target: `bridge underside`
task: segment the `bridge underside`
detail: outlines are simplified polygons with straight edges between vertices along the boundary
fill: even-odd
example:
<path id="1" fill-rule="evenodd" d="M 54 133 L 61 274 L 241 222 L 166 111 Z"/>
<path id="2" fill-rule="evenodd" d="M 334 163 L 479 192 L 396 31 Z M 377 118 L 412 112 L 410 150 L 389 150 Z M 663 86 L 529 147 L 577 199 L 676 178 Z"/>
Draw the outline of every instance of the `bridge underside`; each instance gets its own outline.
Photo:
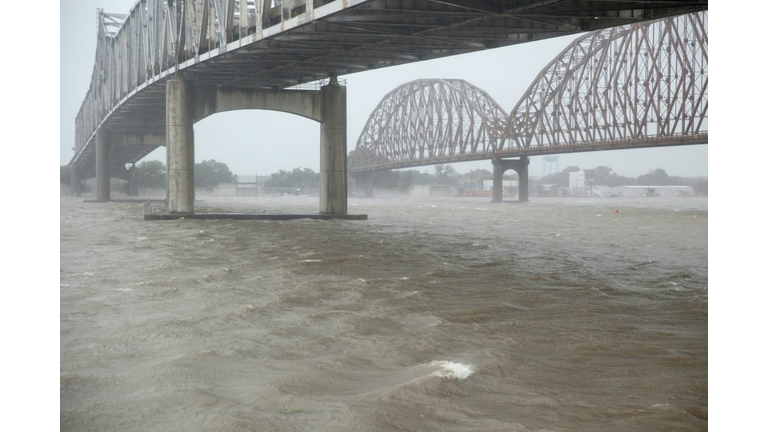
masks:
<path id="1" fill-rule="evenodd" d="M 283 89 L 328 77 L 517 44 L 708 9 L 707 1 L 589 0 L 506 0 L 490 1 L 462 0 L 335 0 L 314 0 L 313 19 L 305 23 L 287 20 L 251 35 L 223 47 L 217 48 L 179 65 L 186 79 L 197 88 L 208 86 L 224 89 Z M 105 127 L 113 134 L 130 136 L 139 132 L 144 135 L 165 136 L 166 79 L 170 70 L 152 78 L 127 96 L 108 116 L 99 127 Z M 164 142 L 156 140 L 142 143 L 134 140 L 111 155 L 113 167 L 136 162 Z M 72 159 L 82 166 L 92 165 L 95 158 L 94 134 Z"/>

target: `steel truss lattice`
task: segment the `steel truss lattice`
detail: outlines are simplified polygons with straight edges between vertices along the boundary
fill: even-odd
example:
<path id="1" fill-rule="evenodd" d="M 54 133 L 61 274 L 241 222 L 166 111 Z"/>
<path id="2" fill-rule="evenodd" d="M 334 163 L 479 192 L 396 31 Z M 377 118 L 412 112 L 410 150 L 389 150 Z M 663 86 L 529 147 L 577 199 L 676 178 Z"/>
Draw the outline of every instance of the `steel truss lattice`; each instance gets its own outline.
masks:
<path id="1" fill-rule="evenodd" d="M 487 93 L 463 80 L 424 79 L 416 80 L 400 86 L 386 95 L 370 116 L 360 136 L 354 155 L 356 165 L 375 164 L 380 161 L 401 162 L 491 151 L 502 148 L 507 114 Z"/>
<path id="2" fill-rule="evenodd" d="M 633 140 L 652 140 L 656 137 L 667 137 L 706 133 L 708 112 L 708 62 L 707 11 L 678 17 L 593 32 L 574 41 L 541 72 L 511 112 L 508 133 L 514 147 L 528 149 Z"/>
<path id="3" fill-rule="evenodd" d="M 707 143 L 708 95 L 708 50 L 707 11 L 591 32 L 575 40 L 542 70 L 508 116 L 487 93 L 460 80 L 419 80 L 404 85 L 387 94 L 370 117 L 358 141 L 352 162 L 352 172 L 484 159 L 496 157 L 549 154 L 584 151 Z"/>

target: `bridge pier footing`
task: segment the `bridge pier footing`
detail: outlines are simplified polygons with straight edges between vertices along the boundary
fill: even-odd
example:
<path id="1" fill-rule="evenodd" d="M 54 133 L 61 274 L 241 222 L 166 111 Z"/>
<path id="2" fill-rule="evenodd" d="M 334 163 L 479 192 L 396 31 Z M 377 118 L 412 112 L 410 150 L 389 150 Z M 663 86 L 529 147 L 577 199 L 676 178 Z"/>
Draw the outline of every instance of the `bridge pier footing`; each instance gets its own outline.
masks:
<path id="1" fill-rule="evenodd" d="M 166 85 L 166 147 L 167 169 L 167 210 L 168 214 L 182 213 L 189 214 L 194 213 L 194 199 L 195 195 L 194 184 L 194 100 L 192 85 L 182 77 L 175 76 L 168 79 Z"/>
<path id="2" fill-rule="evenodd" d="M 492 202 L 502 202 L 503 190 L 503 175 L 505 171 L 511 169 L 517 172 L 519 179 L 518 196 L 520 202 L 528 202 L 529 198 L 529 178 L 528 174 L 529 156 L 522 156 L 518 159 L 507 159 L 495 158 L 492 160 L 493 168 L 493 193 Z"/>
<path id="3" fill-rule="evenodd" d="M 347 169 L 346 132 L 346 88 L 338 83 L 335 77 L 331 77 L 329 84 L 321 87 L 322 101 L 322 113 L 320 151 L 320 201 L 319 210 L 320 214 L 347 214 Z"/>
<path id="4" fill-rule="evenodd" d="M 109 134 L 103 126 L 97 130 L 95 138 L 96 142 L 96 199 L 99 201 L 109 201 L 111 192 L 110 159 L 110 147 Z"/>

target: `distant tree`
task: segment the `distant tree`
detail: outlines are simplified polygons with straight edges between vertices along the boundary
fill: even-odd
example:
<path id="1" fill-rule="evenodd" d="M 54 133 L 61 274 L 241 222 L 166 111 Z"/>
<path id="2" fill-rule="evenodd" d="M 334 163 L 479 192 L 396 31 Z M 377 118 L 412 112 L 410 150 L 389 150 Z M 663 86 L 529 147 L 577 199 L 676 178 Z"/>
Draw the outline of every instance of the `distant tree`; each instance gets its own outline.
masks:
<path id="1" fill-rule="evenodd" d="M 599 166 L 593 169 L 585 169 L 585 175 L 588 180 L 589 184 L 595 186 L 599 185 L 612 187 L 626 185 L 631 185 L 635 184 L 635 179 L 618 175 L 613 172 L 612 168 L 604 166 Z"/>
<path id="2" fill-rule="evenodd" d="M 570 172 L 577 172 L 581 170 L 578 166 L 570 166 L 560 172 L 550 174 L 541 178 L 539 184 L 550 184 L 557 185 L 563 187 L 569 187 Z"/>
<path id="3" fill-rule="evenodd" d="M 233 182 L 233 174 L 225 163 L 215 161 L 212 159 L 195 164 L 194 175 L 194 182 L 196 187 L 214 187 L 222 183 L 229 183 Z"/>
<path id="4" fill-rule="evenodd" d="M 271 174 L 270 178 L 265 181 L 265 187 L 291 187 L 289 177 L 290 173 L 287 171 L 281 169 L 277 172 Z"/>
<path id="5" fill-rule="evenodd" d="M 265 185 L 267 187 L 288 187 L 293 188 L 312 187 L 316 187 L 319 185 L 320 177 L 319 173 L 315 173 L 312 169 L 299 167 L 289 172 L 282 169 L 275 173 L 271 174 L 270 178 L 266 180 Z"/>
<path id="6" fill-rule="evenodd" d="M 440 164 L 435 166 L 435 179 L 438 184 L 451 185 L 455 185 L 457 182 L 459 177 L 457 171 L 450 165 L 444 165 Z"/>
<path id="7" fill-rule="evenodd" d="M 675 185 L 682 185 L 686 184 L 686 180 L 677 176 L 669 176 L 664 169 L 651 170 L 648 174 L 642 175 L 637 177 L 637 185 L 654 185 L 658 186 Z"/>
<path id="8" fill-rule="evenodd" d="M 62 165 L 64 166 L 60 166 L 60 184 L 65 185 L 69 185 L 70 183 L 71 170 L 69 166 L 67 165 Z"/>
<path id="9" fill-rule="evenodd" d="M 294 169 L 291 173 L 295 179 L 294 184 L 295 182 L 296 187 L 315 187 L 319 186 L 320 180 L 320 174 L 309 168 L 303 168 L 299 167 Z"/>
<path id="10" fill-rule="evenodd" d="M 148 160 L 140 163 L 136 166 L 138 183 L 139 187 L 146 188 L 164 188 L 166 185 L 166 167 L 163 162 L 156 160 Z"/>
<path id="11" fill-rule="evenodd" d="M 694 195 L 703 196 L 708 196 L 708 178 L 697 178 L 692 181 L 692 187 Z"/>
<path id="12" fill-rule="evenodd" d="M 374 187 L 383 188 L 395 188 L 399 187 L 400 176 L 400 172 L 396 171 L 388 170 L 379 171 L 374 174 Z"/>
<path id="13" fill-rule="evenodd" d="M 470 180 L 493 180 L 493 173 L 486 169 L 477 169 L 475 170 L 471 170 L 467 175 Z"/>

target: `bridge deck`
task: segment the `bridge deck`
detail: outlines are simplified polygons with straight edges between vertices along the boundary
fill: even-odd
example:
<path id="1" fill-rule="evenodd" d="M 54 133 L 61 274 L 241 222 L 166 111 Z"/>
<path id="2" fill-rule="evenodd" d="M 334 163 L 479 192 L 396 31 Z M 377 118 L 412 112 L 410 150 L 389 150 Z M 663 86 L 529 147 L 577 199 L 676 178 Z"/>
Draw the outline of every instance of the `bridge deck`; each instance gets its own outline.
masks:
<path id="1" fill-rule="evenodd" d="M 528 42 L 635 22 L 708 9 L 707 0 L 670 1 L 623 0 L 549 0 L 480 2 L 472 0 L 314 0 L 310 9 L 286 19 L 279 19 L 276 24 L 196 55 L 149 78 L 125 93 L 115 106 L 107 107 L 105 118 L 95 120 L 91 130 L 80 131 L 74 161 L 88 163 L 94 160 L 94 136 L 97 128 L 106 127 L 113 132 L 132 133 L 138 131 L 165 136 L 165 81 L 169 74 L 182 71 L 187 79 L 198 85 L 226 88 L 265 88 L 282 89 L 328 77 Z M 136 162 L 158 146 L 157 142 L 144 145 L 128 145 L 113 154 L 113 165 Z"/>

